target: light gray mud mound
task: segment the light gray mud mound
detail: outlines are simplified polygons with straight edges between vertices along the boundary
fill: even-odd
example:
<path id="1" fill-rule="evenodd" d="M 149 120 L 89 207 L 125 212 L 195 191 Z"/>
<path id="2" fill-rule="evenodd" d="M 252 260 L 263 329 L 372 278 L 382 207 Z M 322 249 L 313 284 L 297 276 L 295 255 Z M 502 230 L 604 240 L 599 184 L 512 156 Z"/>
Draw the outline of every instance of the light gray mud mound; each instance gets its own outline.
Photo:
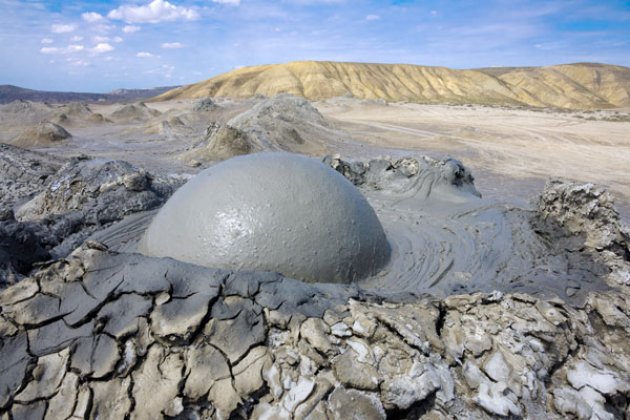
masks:
<path id="1" fill-rule="evenodd" d="M 105 118 L 102 114 L 93 112 L 89 105 L 82 103 L 71 103 L 57 107 L 52 114 L 53 116 L 50 118 L 54 123 L 66 126 L 83 126 L 111 122 Z"/>
<path id="2" fill-rule="evenodd" d="M 46 103 L 40 103 L 18 100 L 5 105 L 0 106 L 0 121 L 6 121 L 17 125 L 28 124 L 36 124 L 48 117 L 53 109 L 53 107 Z"/>
<path id="3" fill-rule="evenodd" d="M 192 150 L 185 153 L 182 157 L 183 161 L 205 163 L 225 159 L 242 154 L 264 151 L 283 151 L 307 154 L 322 154 L 326 152 L 326 139 L 338 139 L 343 136 L 305 99 L 287 94 L 283 94 L 270 98 L 259 99 L 254 106 L 232 118 L 228 122 L 209 129 L 205 139 Z"/>
<path id="4" fill-rule="evenodd" d="M 59 170 L 50 181 L 46 188 L 29 201 L 21 205 L 15 212 L 16 219 L 22 222 L 36 222 L 46 226 L 60 238 L 60 244 L 52 251 L 54 255 L 66 255 L 92 233 L 131 214 L 154 209 L 162 205 L 165 201 L 181 183 L 181 179 L 155 177 L 151 174 L 124 161 L 93 160 L 86 158 L 75 158 Z"/>
<path id="5" fill-rule="evenodd" d="M 214 102 L 212 98 L 205 98 L 201 100 L 200 100 L 193 105 L 193 111 L 198 112 L 207 112 L 216 110 L 216 109 L 220 107 Z"/>
<path id="6" fill-rule="evenodd" d="M 294 154 L 268 152 L 233 158 L 203 171 L 178 190 L 154 218 L 141 243 L 139 250 L 146 255 L 172 258 L 205 266 L 242 270 L 277 271 L 289 276 L 311 282 L 351 282 L 376 273 L 389 257 L 389 246 L 377 217 L 372 209 L 359 192 L 346 179 L 317 160 Z"/>
<path id="7" fill-rule="evenodd" d="M 251 139 L 256 150 L 278 150 L 300 152 L 311 151 L 318 148 L 321 153 L 321 146 L 316 140 L 330 125 L 314 106 L 302 98 L 287 94 L 283 94 L 262 101 L 255 105 L 249 110 L 235 117 L 229 121 L 229 125 L 245 132 Z"/>
<path id="8" fill-rule="evenodd" d="M 14 205 L 20 200 L 40 192 L 48 183 L 52 175 L 56 173 L 68 160 L 51 155 L 28 150 L 6 144 L 0 143 L 0 221 L 12 215 Z"/>
<path id="9" fill-rule="evenodd" d="M 46 154 L 35 152 L 4 144 L 0 144 L 0 289 L 5 288 L 7 284 L 12 284 L 18 281 L 31 270 L 33 263 L 50 259 L 48 250 L 58 242 L 46 229 L 35 223 L 20 223 L 14 219 L 14 207 L 44 189 L 66 160 Z"/>
<path id="10" fill-rule="evenodd" d="M 140 102 L 140 103 L 124 105 L 113 112 L 110 116 L 111 119 L 117 122 L 145 122 L 161 114 L 159 111 L 148 107 L 144 103 Z"/>
<path id="11" fill-rule="evenodd" d="M 203 162 L 208 162 L 228 159 L 236 156 L 248 154 L 254 152 L 254 147 L 246 133 L 229 125 L 225 125 L 209 126 L 207 132 L 205 139 L 195 148 L 187 152 L 182 156 L 183 160 L 194 166 L 198 166 Z"/>
<path id="12" fill-rule="evenodd" d="M 18 136 L 12 140 L 12 143 L 17 146 L 24 147 L 46 147 L 54 145 L 54 144 L 71 138 L 72 136 L 65 128 L 57 124 L 46 121 L 38 124 L 36 126 L 27 128 Z"/>

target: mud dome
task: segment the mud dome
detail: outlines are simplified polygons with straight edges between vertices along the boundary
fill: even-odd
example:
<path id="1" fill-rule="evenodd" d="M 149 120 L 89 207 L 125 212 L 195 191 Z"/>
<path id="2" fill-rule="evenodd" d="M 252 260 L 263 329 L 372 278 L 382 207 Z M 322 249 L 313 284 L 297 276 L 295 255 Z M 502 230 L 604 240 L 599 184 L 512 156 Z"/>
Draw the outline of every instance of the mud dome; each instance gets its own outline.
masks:
<path id="1" fill-rule="evenodd" d="M 358 190 L 342 176 L 317 160 L 289 153 L 259 153 L 235 158 L 203 171 L 178 191 L 159 212 L 151 223 L 137 249 L 147 256 L 167 257 L 208 267 L 242 270 L 275 271 L 294 278 L 310 282 L 348 283 L 375 274 L 390 256 L 389 246 L 379 220 L 371 207 Z"/>

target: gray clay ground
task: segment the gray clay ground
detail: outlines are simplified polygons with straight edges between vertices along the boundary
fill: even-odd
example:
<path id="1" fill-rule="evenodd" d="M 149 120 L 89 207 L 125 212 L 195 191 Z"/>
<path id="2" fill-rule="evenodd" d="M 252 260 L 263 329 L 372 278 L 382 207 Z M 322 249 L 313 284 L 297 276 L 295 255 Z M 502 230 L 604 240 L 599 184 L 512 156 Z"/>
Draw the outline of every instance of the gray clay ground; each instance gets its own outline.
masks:
<path id="1" fill-rule="evenodd" d="M 47 146 L 59 156 L 0 145 L 0 282 L 11 285 L 0 293 L 0 419 L 63 418 L 375 418 L 622 418 L 630 416 L 630 238 L 607 190 L 587 183 L 549 181 L 532 207 L 482 197 L 469 169 L 456 160 L 423 157 L 368 159 L 359 156 L 328 156 L 322 160 L 358 187 L 376 211 L 392 247 L 390 263 L 377 275 L 349 285 L 300 282 L 274 273 L 228 271 L 136 254 L 136 245 L 158 210 L 189 176 L 214 156 L 268 148 L 318 154 L 322 142 L 311 136 L 319 130 L 327 146 L 338 139 L 340 147 L 354 148 L 357 140 L 333 126 L 305 101 L 282 98 L 248 104 L 198 102 L 192 112 L 153 110 L 139 104 L 100 116 L 80 105 L 64 110 L 72 137 Z M 25 126 L 60 111 L 49 105 L 11 104 L 1 113 L 5 123 L 21 115 Z M 81 143 L 99 159 L 68 156 Z M 107 159 L 124 156 L 126 148 L 133 164 Z M 225 148 L 234 137 L 244 142 L 236 149 Z M 181 140 L 196 132 L 199 140 Z"/>

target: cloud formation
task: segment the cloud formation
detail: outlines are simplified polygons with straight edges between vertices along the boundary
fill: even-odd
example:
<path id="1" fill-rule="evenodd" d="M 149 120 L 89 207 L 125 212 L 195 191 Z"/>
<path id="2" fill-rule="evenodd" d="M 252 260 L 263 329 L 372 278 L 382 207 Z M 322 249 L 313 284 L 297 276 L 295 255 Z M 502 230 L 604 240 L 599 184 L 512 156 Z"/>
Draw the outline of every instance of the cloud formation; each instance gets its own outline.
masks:
<path id="1" fill-rule="evenodd" d="M 71 44 L 65 47 L 42 47 L 40 50 L 41 53 L 46 54 L 68 54 L 77 53 L 82 51 L 86 48 L 83 45 Z"/>
<path id="2" fill-rule="evenodd" d="M 103 42 L 104 43 L 99 43 L 94 47 L 90 49 L 90 52 L 94 54 L 100 54 L 110 52 L 114 50 L 115 48 L 111 45 L 109 43 Z"/>
<path id="3" fill-rule="evenodd" d="M 118 20 L 122 20 L 129 23 L 155 23 L 181 20 L 188 21 L 199 19 L 200 15 L 195 9 L 178 6 L 172 4 L 165 0 L 154 0 L 148 4 L 143 6 L 124 5 L 109 12 L 107 16 L 111 19 Z"/>
<path id="4" fill-rule="evenodd" d="M 166 49 L 176 49 L 183 48 L 183 44 L 179 42 L 166 42 L 168 43 L 163 43 L 161 44 L 161 48 Z"/>
<path id="5" fill-rule="evenodd" d="M 99 22 L 103 20 L 104 18 L 101 14 L 94 12 L 85 12 L 87 13 L 82 13 L 81 18 L 85 21 L 89 23 Z"/>
<path id="6" fill-rule="evenodd" d="M 77 27 L 75 24 L 53 24 L 51 27 L 51 32 L 59 34 L 68 33 L 75 31 Z"/>
<path id="7" fill-rule="evenodd" d="M 122 31 L 125 33 L 133 33 L 137 32 L 141 30 L 141 27 L 133 25 L 127 25 L 123 27 Z"/>
<path id="8" fill-rule="evenodd" d="M 237 6 L 240 5 L 240 0 L 212 0 L 214 4 L 215 3 L 224 4 Z"/>
<path id="9" fill-rule="evenodd" d="M 138 52 L 136 55 L 136 57 L 143 58 L 148 58 L 155 57 L 150 52 L 142 51 L 143 52 Z"/>

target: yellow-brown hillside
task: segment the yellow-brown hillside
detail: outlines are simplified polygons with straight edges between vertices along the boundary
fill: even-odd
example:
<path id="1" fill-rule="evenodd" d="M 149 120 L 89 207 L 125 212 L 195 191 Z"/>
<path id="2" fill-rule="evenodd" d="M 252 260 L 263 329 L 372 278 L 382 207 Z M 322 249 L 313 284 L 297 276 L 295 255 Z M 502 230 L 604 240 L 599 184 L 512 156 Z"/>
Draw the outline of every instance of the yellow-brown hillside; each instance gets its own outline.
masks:
<path id="1" fill-rule="evenodd" d="M 410 65 L 327 62 L 304 61 L 285 64 L 255 66 L 235 70 L 196 84 L 180 87 L 158 96 L 155 100 L 213 97 L 249 97 L 257 95 L 271 96 L 281 93 L 288 93 L 301 96 L 311 100 L 321 100 L 349 94 L 360 99 L 382 99 L 388 101 L 404 101 L 424 103 L 459 103 L 517 105 L 579 109 L 622 107 L 630 106 L 630 68 L 600 64 L 571 64 L 545 67 L 495 68 L 472 70 L 456 70 L 447 68 Z"/>

